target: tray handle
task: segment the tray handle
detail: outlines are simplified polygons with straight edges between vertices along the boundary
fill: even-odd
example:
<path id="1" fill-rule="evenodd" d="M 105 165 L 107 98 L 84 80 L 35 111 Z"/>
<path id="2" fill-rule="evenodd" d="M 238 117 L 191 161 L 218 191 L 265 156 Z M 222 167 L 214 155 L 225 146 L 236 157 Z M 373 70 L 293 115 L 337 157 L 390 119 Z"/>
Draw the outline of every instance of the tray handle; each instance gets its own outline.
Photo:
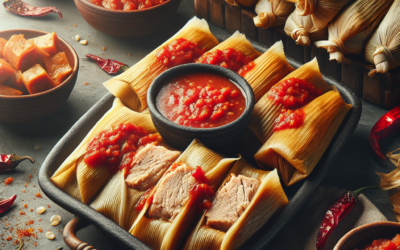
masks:
<path id="1" fill-rule="evenodd" d="M 72 220 L 68 222 L 64 228 L 63 233 L 63 237 L 64 241 L 68 247 L 72 250 L 96 250 L 93 246 L 89 246 L 89 244 L 83 242 L 76 237 L 76 232 L 85 227 L 89 225 L 88 222 L 85 221 L 76 216 Z"/>

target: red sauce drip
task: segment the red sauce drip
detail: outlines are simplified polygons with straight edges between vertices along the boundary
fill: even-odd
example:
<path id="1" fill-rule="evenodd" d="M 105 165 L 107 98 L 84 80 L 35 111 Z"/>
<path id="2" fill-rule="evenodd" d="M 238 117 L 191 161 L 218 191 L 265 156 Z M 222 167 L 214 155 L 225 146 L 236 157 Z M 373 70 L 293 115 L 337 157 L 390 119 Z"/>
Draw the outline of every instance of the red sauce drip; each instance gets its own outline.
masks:
<path id="1" fill-rule="evenodd" d="M 138 145 L 139 147 L 143 147 L 147 145 L 148 144 L 152 143 L 156 143 L 156 145 L 162 141 L 162 137 L 157 133 L 153 134 L 150 134 L 145 136 L 140 139 Z"/>
<path id="2" fill-rule="evenodd" d="M 196 207 L 200 213 L 201 212 L 207 209 L 211 208 L 212 204 L 211 199 L 215 196 L 215 192 L 213 188 L 210 186 L 206 184 L 196 184 L 189 192 L 190 197 L 191 195 L 191 201 L 197 202 Z"/>
<path id="3" fill-rule="evenodd" d="M 131 152 L 136 152 L 140 138 L 146 135 L 148 133 L 143 129 L 129 123 L 122 123 L 115 127 L 101 132 L 91 140 L 88 146 L 87 152 L 84 159 L 85 163 L 90 167 L 103 166 L 107 166 L 112 172 L 117 171 L 125 154 Z"/>
<path id="4" fill-rule="evenodd" d="M 192 176 L 193 177 L 195 178 L 198 183 L 203 183 L 207 184 L 208 182 L 208 180 L 205 175 L 204 172 L 201 167 L 197 166 L 195 170 L 193 171 Z"/>
<path id="5" fill-rule="evenodd" d="M 36 234 L 34 232 L 33 234 L 34 230 L 33 228 L 28 228 L 30 229 L 17 229 L 16 232 L 18 236 L 18 238 L 27 237 L 31 237 L 31 236 L 36 238 Z"/>
<path id="6" fill-rule="evenodd" d="M 165 0 L 87 0 L 90 2 L 96 5 L 101 6 L 108 9 L 117 10 L 129 11 L 133 10 L 144 9 L 159 5 L 167 1 Z"/>
<path id="7" fill-rule="evenodd" d="M 5 185 L 5 186 L 11 184 L 13 182 L 13 178 L 11 177 L 9 177 L 4 181 Z"/>
<path id="8" fill-rule="evenodd" d="M 183 38 L 179 38 L 169 43 L 171 44 L 166 45 L 160 49 L 156 52 L 156 56 L 159 61 L 169 68 L 176 66 L 192 62 L 205 53 L 205 49 L 200 49 L 198 43 L 193 43 Z"/>
<path id="9" fill-rule="evenodd" d="M 245 77 L 246 74 L 255 67 L 255 65 L 254 61 L 251 61 L 251 62 L 243 66 L 238 72 L 239 75 L 243 77 Z"/>
<path id="10" fill-rule="evenodd" d="M 167 118 L 176 123 L 187 127 L 204 128 L 219 127 L 228 124 L 237 119 L 241 116 L 245 109 L 246 101 L 239 88 L 228 79 L 220 75 L 209 73 L 195 73 L 188 75 L 182 75 L 163 87 L 157 97 L 156 104 L 159 111 Z"/>
<path id="11" fill-rule="evenodd" d="M 282 109 L 281 113 L 277 119 L 275 121 L 275 126 L 273 130 L 273 131 L 277 131 L 286 129 L 291 128 L 297 128 L 301 127 L 304 122 L 304 112 L 302 109 L 294 110 L 290 110 Z"/>
<path id="12" fill-rule="evenodd" d="M 369 244 L 359 250 L 397 250 L 400 246 L 400 234 L 397 234 L 392 240 L 386 239 L 378 239 L 373 241 L 372 244 Z"/>
<path id="13" fill-rule="evenodd" d="M 305 105 L 313 100 L 322 94 L 322 90 L 315 88 L 312 83 L 305 80 L 294 78 L 292 77 L 271 88 L 271 89 L 268 93 L 267 97 L 272 100 L 274 100 L 275 104 L 282 105 L 288 109 L 296 109 L 301 107 Z"/>
<path id="14" fill-rule="evenodd" d="M 215 50 L 211 52 L 208 52 L 201 56 L 196 62 L 199 63 L 207 64 L 218 65 L 222 67 L 227 68 L 236 72 L 240 70 L 243 66 L 248 64 L 249 62 L 253 60 L 253 58 L 244 56 L 241 52 L 234 49 L 226 49 L 222 51 L 218 49 Z"/>
<path id="15" fill-rule="evenodd" d="M 135 208 L 135 210 L 140 212 L 141 211 L 142 211 L 145 205 L 147 200 L 150 198 L 150 194 L 153 190 L 156 187 L 153 187 L 151 188 L 141 195 L 141 196 Z M 152 198 L 151 201 L 149 199 L 150 204 L 152 202 Z M 151 198 L 153 197 L 152 195 Z"/>

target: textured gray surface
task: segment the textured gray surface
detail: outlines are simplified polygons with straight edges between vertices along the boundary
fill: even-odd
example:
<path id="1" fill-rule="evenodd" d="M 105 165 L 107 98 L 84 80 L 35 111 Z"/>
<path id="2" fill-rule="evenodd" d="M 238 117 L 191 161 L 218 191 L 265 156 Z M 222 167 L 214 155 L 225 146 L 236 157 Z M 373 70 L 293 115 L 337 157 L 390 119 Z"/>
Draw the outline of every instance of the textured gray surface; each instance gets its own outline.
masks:
<path id="1" fill-rule="evenodd" d="M 7 220 L 0 223 L 0 234 L 5 233 L 0 239 L 0 249 L 14 249 L 15 231 L 11 234 L 6 228 L 26 227 L 24 223 L 32 219 L 35 223 L 31 226 L 36 230 L 40 226 L 45 232 L 50 229 L 56 234 L 56 240 L 50 241 L 46 239 L 44 233 L 39 233 L 38 240 L 31 240 L 25 244 L 24 249 L 56 249 L 62 246 L 67 249 L 62 239 L 62 227 L 74 216 L 55 204 L 44 196 L 40 199 L 34 196 L 39 190 L 37 179 L 37 172 L 48 153 L 56 143 L 83 114 L 108 91 L 100 84 L 111 77 L 106 74 L 93 63 L 84 58 L 88 53 L 118 60 L 132 65 L 176 32 L 190 18 L 194 15 L 193 0 L 183 0 L 178 12 L 165 28 L 161 31 L 148 37 L 132 39 L 118 39 L 100 33 L 90 27 L 82 18 L 76 9 L 72 0 L 27 0 L 26 2 L 39 6 L 56 6 L 63 12 L 64 18 L 59 20 L 58 15 L 53 14 L 39 19 L 18 17 L 7 12 L 0 6 L 0 30 L 22 28 L 27 28 L 44 30 L 49 32 L 56 31 L 58 35 L 67 40 L 77 50 L 81 63 L 77 84 L 66 104 L 55 114 L 39 122 L 28 124 L 18 125 L 0 124 L 0 153 L 15 153 L 21 155 L 30 155 L 37 161 L 34 165 L 24 162 L 16 170 L 5 173 L 0 173 L 0 198 L 10 197 L 14 194 L 18 195 L 16 203 L 8 213 L 0 215 L 0 220 Z M 373 172 L 388 172 L 395 167 L 388 161 L 382 164 L 374 154 L 367 141 L 368 134 L 375 121 L 387 111 L 363 102 L 363 112 L 360 123 L 350 141 L 323 182 L 323 185 L 355 190 L 363 186 L 379 184 L 379 179 Z M 111 241 L 94 227 L 90 226 L 78 233 L 78 237 L 94 245 L 99 249 L 118 249 L 117 243 Z M 390 221 L 395 219 L 388 198 L 388 193 L 380 190 L 369 190 L 364 193 Z M 400 147 L 400 134 L 398 133 L 383 141 L 381 145 L 384 152 Z M 49 218 L 54 214 L 59 214 L 62 218 L 61 224 L 55 227 L 50 225 Z M 81 45 L 72 39 L 77 34 L 90 42 L 87 46 Z M 40 215 L 29 211 L 43 205 L 47 208 L 46 214 Z M 227 33 L 211 24 L 211 29 L 214 34 L 222 34 Z M 8 186 L 1 184 L 9 176 L 14 177 L 14 182 Z M 10 242 L 3 239 L 10 235 L 14 237 Z M 24 216 L 19 215 L 18 210 L 26 212 Z M 34 177 L 27 183 L 30 173 Z M 28 209 L 23 208 L 23 204 L 28 204 Z M 37 247 L 33 246 L 33 241 L 37 241 Z M 4 224 L 10 222 L 10 227 Z M 84 86 L 85 81 L 90 84 Z M 20 192 L 26 189 L 26 193 Z M 103 45 L 106 50 L 102 51 Z"/>

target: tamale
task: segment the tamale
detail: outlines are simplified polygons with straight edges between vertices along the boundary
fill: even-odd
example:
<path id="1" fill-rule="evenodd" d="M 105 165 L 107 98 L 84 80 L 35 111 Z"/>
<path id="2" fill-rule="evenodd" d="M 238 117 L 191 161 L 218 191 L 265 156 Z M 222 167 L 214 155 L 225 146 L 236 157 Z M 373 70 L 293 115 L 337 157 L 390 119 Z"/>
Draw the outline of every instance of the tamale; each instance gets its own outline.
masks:
<path id="1" fill-rule="evenodd" d="M 304 111 L 304 122 L 302 126 L 297 128 L 286 129 L 274 132 L 271 136 L 255 155 L 256 162 L 262 167 L 271 167 L 277 169 L 285 185 L 289 186 L 307 177 L 315 167 L 319 161 L 332 140 L 337 130 L 348 112 L 353 107 L 345 103 L 337 91 L 330 91 L 315 99 L 301 109 Z"/>
<path id="2" fill-rule="evenodd" d="M 327 39 L 328 35 L 327 28 L 326 26 L 318 29 L 312 19 L 312 15 L 303 16 L 299 15 L 295 10 L 288 18 L 285 24 L 284 31 L 285 29 L 286 34 L 296 41 L 296 44 L 304 46 L 309 46 L 311 43 L 311 41 L 315 41 Z"/>
<path id="3" fill-rule="evenodd" d="M 147 108 L 147 102 L 146 97 L 147 91 L 151 83 L 156 77 L 167 69 L 167 66 L 157 59 L 157 53 L 160 49 L 178 39 L 183 38 L 193 43 L 197 43 L 199 47 L 206 51 L 209 50 L 218 44 L 217 40 L 211 33 L 208 25 L 206 21 L 193 17 L 184 27 L 168 40 L 121 75 L 115 77 L 104 83 L 104 86 L 115 96 L 120 99 L 126 106 L 135 111 L 141 112 Z"/>
<path id="4" fill-rule="evenodd" d="M 230 227 L 227 231 L 219 230 L 207 225 L 208 219 L 206 216 L 208 212 L 205 212 L 203 216 L 191 234 L 185 245 L 185 250 L 206 249 L 238 249 L 258 230 L 267 223 L 269 219 L 282 209 L 288 204 L 288 200 L 280 183 L 277 170 L 271 171 L 265 171 L 253 167 L 245 160 L 242 157 L 234 166 L 221 186 L 218 192 L 224 192 L 223 188 L 230 181 L 233 176 L 244 176 L 249 178 L 258 179 L 261 183 L 246 209 Z M 212 209 L 214 208 L 214 204 L 217 200 L 214 200 Z"/>
<path id="5" fill-rule="evenodd" d="M 328 26 L 329 40 L 315 42 L 315 46 L 325 48 L 330 54 L 330 60 L 336 60 L 340 63 L 342 63 L 344 59 L 344 54 L 360 54 L 364 48 L 364 44 L 366 40 L 374 30 L 375 28 L 383 18 L 393 1 L 394 0 L 383 0 L 379 1 L 371 0 L 357 0 L 338 15 Z"/>
<path id="6" fill-rule="evenodd" d="M 293 3 L 288 2 L 285 0 L 259 0 L 255 7 L 255 11 L 257 16 L 253 18 L 256 27 L 261 27 L 265 29 L 273 27 L 279 27 L 284 25 L 289 15 L 294 11 L 295 7 Z"/>
<path id="7" fill-rule="evenodd" d="M 59 188 L 73 197 L 87 204 L 92 200 L 97 193 L 114 174 L 109 171 L 108 167 L 90 167 L 85 163 L 84 159 L 88 146 L 92 139 L 100 132 L 122 123 L 131 123 L 144 129 L 149 133 L 154 133 L 156 130 L 149 114 L 143 114 L 135 112 L 126 107 L 120 100 L 116 98 L 111 109 L 100 119 L 78 146 L 60 166 L 51 178 L 52 182 Z"/>
<path id="8" fill-rule="evenodd" d="M 400 10 L 400 0 L 395 0 L 384 18 L 368 42 L 365 49 L 365 60 L 375 65 L 376 69 L 371 70 L 368 75 L 372 76 L 376 73 L 380 73 L 382 74 L 387 73 L 389 69 L 392 69 L 400 66 L 400 20 L 399 16 Z"/>
<path id="9" fill-rule="evenodd" d="M 285 107 L 281 104 L 277 105 L 274 101 L 268 98 L 268 91 L 256 104 L 254 108 L 253 114 L 248 127 L 254 134 L 258 138 L 260 142 L 264 143 L 271 135 L 273 131 L 275 121 L 281 113 L 281 109 Z M 305 64 L 288 75 L 276 84 L 275 86 L 288 79 L 293 77 L 300 79 L 304 79 L 312 83 L 316 88 L 321 90 L 323 94 L 324 93 L 332 89 L 324 80 L 320 72 L 317 60 L 313 58 L 313 60 Z"/>
<path id="10" fill-rule="evenodd" d="M 252 88 L 254 92 L 256 102 L 275 84 L 281 79 L 294 70 L 294 69 L 287 61 L 284 53 L 282 41 L 278 41 L 265 52 L 260 56 L 253 61 L 254 67 L 250 70 L 244 75 L 244 79 L 249 83 Z"/>
<path id="11" fill-rule="evenodd" d="M 149 246 L 154 249 L 175 249 L 179 248 L 190 232 L 197 219 L 202 215 L 189 195 L 189 202 L 185 203 L 179 210 L 173 220 L 153 219 L 148 216 L 154 199 L 148 199 L 141 213 L 130 230 L 130 233 Z M 236 160 L 236 158 L 225 158 L 205 147 L 199 140 L 195 139 L 176 161 L 175 163 L 185 165 L 192 168 L 200 167 L 205 174 L 209 185 L 213 187 L 218 187 L 222 182 Z M 166 173 L 153 190 L 151 197 L 156 194 L 158 189 L 163 188 L 161 184 L 168 174 Z"/>
<path id="12" fill-rule="evenodd" d="M 315 28 L 319 30 L 326 28 L 328 24 L 338 13 L 350 0 L 285 0 L 296 4 L 296 13 L 301 16 L 310 16 Z"/>

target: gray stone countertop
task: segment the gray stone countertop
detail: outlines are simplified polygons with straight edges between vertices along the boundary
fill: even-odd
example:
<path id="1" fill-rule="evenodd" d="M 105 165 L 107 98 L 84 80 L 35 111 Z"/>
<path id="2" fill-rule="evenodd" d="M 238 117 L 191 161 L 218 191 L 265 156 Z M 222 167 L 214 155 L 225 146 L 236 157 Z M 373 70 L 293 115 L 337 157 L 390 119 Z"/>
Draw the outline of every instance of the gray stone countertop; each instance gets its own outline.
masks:
<path id="1" fill-rule="evenodd" d="M 80 69 L 76 85 L 69 99 L 58 112 L 38 122 L 27 124 L 13 125 L 0 123 L 0 153 L 5 154 L 31 155 L 36 161 L 35 165 L 24 161 L 16 170 L 0 173 L 0 198 L 7 198 L 15 194 L 19 195 L 14 206 L 6 213 L 0 214 L 0 249 L 14 249 L 18 248 L 12 243 L 16 240 L 15 227 L 25 228 L 25 223 L 31 220 L 35 222 L 31 225 L 36 231 L 39 227 L 43 229 L 43 233 L 38 233 L 38 238 L 25 241 L 24 249 L 57 249 L 61 247 L 68 249 L 62 239 L 62 228 L 74 216 L 54 203 L 42 193 L 43 198 L 34 197 L 40 190 L 37 179 L 38 170 L 49 152 L 57 142 L 84 113 L 108 91 L 101 84 L 111 77 L 105 73 L 94 63 L 84 58 L 86 54 L 94 54 L 106 58 L 110 58 L 133 65 L 164 41 L 170 37 L 188 21 L 194 14 L 193 0 L 183 0 L 177 13 L 166 27 L 160 31 L 147 37 L 131 39 L 119 39 L 101 33 L 93 29 L 86 23 L 77 10 L 72 0 L 25 0 L 30 4 L 38 6 L 56 6 L 63 12 L 64 18 L 60 19 L 56 13 L 41 18 L 21 17 L 8 13 L 1 5 L 0 10 L 0 30 L 23 28 L 28 29 L 37 29 L 49 32 L 55 31 L 61 37 L 68 41 L 76 50 L 80 59 Z M 394 167 L 388 160 L 382 164 L 372 150 L 368 143 L 367 137 L 372 126 L 386 111 L 363 101 L 363 110 L 360 122 L 350 141 L 333 165 L 332 169 L 322 183 L 323 186 L 333 186 L 350 190 L 355 190 L 361 187 L 379 184 L 379 178 L 374 172 L 390 172 Z M 78 233 L 80 239 L 93 245 L 99 250 L 112 249 L 120 249 L 117 242 L 114 242 L 93 226 L 89 226 Z M 395 219 L 389 200 L 389 193 L 375 188 L 364 193 L 390 221 Z M 396 134 L 382 141 L 381 145 L 383 153 L 400 147 L 400 132 Z M 51 216 L 57 214 L 63 218 L 59 226 L 51 226 L 49 220 Z M 89 41 L 88 45 L 84 46 L 72 39 L 77 34 Z M 49 230 L 56 234 L 56 239 L 51 241 L 46 238 L 44 233 Z M 211 30 L 215 35 L 228 33 L 210 24 Z M 12 175 L 14 182 L 10 185 L 4 187 L 3 181 Z M 47 210 L 44 214 L 40 215 L 34 211 L 40 206 L 45 206 Z M 5 239 L 9 236 L 14 236 L 10 242 Z M 19 211 L 25 212 L 27 215 L 20 215 Z M 11 226 L 15 229 L 10 234 Z M 26 209 L 23 204 L 29 205 Z M 106 51 L 101 51 L 104 46 Z"/>

